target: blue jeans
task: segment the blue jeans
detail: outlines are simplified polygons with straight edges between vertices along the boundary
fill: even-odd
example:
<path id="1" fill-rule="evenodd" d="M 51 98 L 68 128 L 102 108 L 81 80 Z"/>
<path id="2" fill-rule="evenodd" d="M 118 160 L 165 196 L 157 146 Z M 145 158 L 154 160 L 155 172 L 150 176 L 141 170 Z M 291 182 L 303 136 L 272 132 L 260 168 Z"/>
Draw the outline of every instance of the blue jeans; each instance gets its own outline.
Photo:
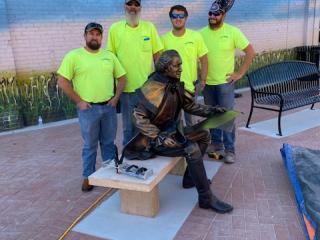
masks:
<path id="1" fill-rule="evenodd" d="M 82 110 L 78 110 L 78 114 L 81 132 L 84 143 L 82 151 L 83 169 L 83 177 L 86 178 L 90 175 L 95 172 L 95 168 L 97 152 L 98 143 L 99 141 L 102 159 L 104 161 L 109 159 L 113 159 L 115 156 L 115 152 L 114 141 L 116 137 L 117 126 L 116 109 L 115 107 L 104 105 L 92 105 L 91 109 Z"/>
<path id="2" fill-rule="evenodd" d="M 224 83 L 226 84 L 214 85 L 206 85 L 203 92 L 205 104 L 214 106 L 218 105 L 227 109 L 232 110 L 234 106 L 234 84 Z M 224 131 L 219 129 L 211 129 L 210 131 L 211 139 L 211 143 L 218 148 L 225 149 L 226 151 L 235 152 L 235 146 L 234 148 L 235 138 L 235 125 L 233 124 L 231 132 Z"/>
<path id="3" fill-rule="evenodd" d="M 132 120 L 132 116 L 133 110 L 136 105 L 138 101 L 138 99 L 137 95 L 134 91 L 133 93 L 122 93 L 120 98 L 121 106 L 122 119 L 123 129 L 123 145 L 126 145 L 135 135 L 138 131 L 134 125 Z"/>

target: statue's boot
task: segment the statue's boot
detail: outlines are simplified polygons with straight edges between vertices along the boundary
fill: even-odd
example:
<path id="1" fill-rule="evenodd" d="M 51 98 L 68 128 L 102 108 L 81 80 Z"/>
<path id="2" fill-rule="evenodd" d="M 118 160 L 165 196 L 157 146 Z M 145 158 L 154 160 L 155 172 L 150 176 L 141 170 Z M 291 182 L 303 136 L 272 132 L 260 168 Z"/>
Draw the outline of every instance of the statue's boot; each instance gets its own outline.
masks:
<path id="1" fill-rule="evenodd" d="M 234 209 L 231 205 L 220 200 L 211 192 L 210 186 L 208 182 L 207 177 L 203 163 L 201 151 L 197 143 L 192 143 L 185 148 L 186 158 L 188 165 L 189 172 L 196 187 L 198 194 L 199 204 L 199 208 L 210 209 L 219 213 L 225 213 L 230 212 Z"/>

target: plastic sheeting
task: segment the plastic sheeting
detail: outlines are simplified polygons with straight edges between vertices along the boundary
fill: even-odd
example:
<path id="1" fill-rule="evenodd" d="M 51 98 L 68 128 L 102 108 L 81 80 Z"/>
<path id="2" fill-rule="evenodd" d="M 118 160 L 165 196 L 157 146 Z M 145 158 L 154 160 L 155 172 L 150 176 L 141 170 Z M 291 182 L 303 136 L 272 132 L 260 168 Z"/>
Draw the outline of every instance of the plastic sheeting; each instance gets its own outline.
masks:
<path id="1" fill-rule="evenodd" d="M 300 212 L 305 234 L 308 240 L 320 240 L 320 167 L 320 150 L 315 150 L 299 147 L 292 146 L 285 143 L 281 151 L 285 165 L 287 169 L 290 180 L 294 189 L 297 205 Z"/>

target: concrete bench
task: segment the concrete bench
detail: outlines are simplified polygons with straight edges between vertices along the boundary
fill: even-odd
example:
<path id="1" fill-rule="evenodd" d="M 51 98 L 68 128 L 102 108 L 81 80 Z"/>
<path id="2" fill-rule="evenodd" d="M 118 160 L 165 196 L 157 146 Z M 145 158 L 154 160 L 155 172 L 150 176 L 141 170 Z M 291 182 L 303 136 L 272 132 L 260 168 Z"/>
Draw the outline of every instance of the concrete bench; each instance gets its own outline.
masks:
<path id="1" fill-rule="evenodd" d="M 101 168 L 91 175 L 89 177 L 89 183 L 92 185 L 119 189 L 121 202 L 121 211 L 128 214 L 139 215 L 149 217 L 154 217 L 159 211 L 159 200 L 158 185 L 160 182 L 168 173 L 178 175 L 183 175 L 186 165 L 185 159 L 182 157 L 175 157 L 173 158 L 159 156 L 153 159 L 142 161 L 132 161 L 123 160 L 131 164 L 133 164 L 153 170 L 153 175 L 147 179 L 143 180 L 130 176 L 116 173 L 115 169 L 111 168 Z"/>

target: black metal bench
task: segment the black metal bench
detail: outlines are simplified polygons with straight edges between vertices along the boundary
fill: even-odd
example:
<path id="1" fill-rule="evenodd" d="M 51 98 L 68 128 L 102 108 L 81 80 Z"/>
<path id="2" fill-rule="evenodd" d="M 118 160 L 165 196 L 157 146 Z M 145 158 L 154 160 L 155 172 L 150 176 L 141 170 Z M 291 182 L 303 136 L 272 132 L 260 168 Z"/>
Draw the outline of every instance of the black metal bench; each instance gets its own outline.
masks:
<path id="1" fill-rule="evenodd" d="M 319 71 L 314 63 L 299 61 L 286 61 L 265 66 L 247 74 L 251 91 L 251 107 L 249 116 L 246 125 L 249 129 L 249 124 L 252 116 L 253 108 L 257 108 L 274 111 L 278 112 L 278 127 L 279 135 L 282 136 L 281 125 L 281 116 L 282 112 L 311 104 L 311 109 L 313 109 L 315 103 L 320 102 L 319 85 Z"/>

